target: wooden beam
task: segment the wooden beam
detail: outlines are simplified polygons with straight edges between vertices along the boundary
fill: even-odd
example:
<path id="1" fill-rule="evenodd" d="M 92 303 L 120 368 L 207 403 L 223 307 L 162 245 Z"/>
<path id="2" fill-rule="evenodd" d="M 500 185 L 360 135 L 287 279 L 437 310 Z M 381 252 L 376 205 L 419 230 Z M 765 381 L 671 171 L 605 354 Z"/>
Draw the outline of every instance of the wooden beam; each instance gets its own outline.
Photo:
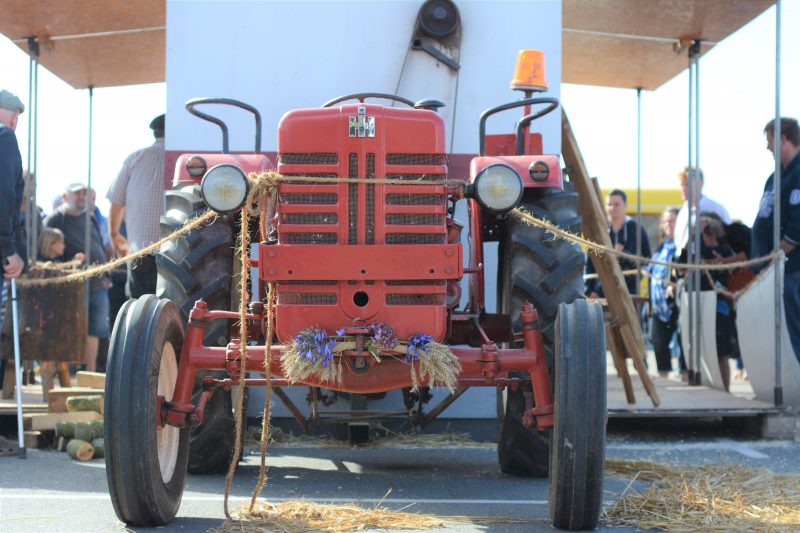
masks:
<path id="1" fill-rule="evenodd" d="M 644 359 L 646 351 L 643 335 L 637 314 L 616 257 L 606 254 L 597 254 L 589 252 L 602 284 L 609 309 L 613 316 L 625 350 L 632 358 L 643 385 L 655 406 L 660 404 L 659 397 L 645 366 Z M 603 245 L 607 250 L 612 248 L 605 215 L 587 170 L 575 137 L 566 114 L 562 107 L 562 153 L 566 165 L 570 168 L 569 177 L 579 195 L 579 206 L 583 220 L 583 233 L 587 239 Z"/>

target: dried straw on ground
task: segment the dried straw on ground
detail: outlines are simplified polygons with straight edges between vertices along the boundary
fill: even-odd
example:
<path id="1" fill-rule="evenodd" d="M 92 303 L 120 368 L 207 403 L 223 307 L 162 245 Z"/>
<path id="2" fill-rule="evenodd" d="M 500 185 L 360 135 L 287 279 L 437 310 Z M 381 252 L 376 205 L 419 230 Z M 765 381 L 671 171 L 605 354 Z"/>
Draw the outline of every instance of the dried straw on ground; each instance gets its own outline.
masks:
<path id="1" fill-rule="evenodd" d="M 258 501 L 252 513 L 248 512 L 249 504 L 242 506 L 233 512 L 234 519 L 228 520 L 219 527 L 209 530 L 213 533 L 253 532 L 268 531 L 291 533 L 317 532 L 321 531 L 340 532 L 363 530 L 368 528 L 385 529 L 424 530 L 443 527 L 449 523 L 492 524 L 525 524 L 525 520 L 490 517 L 478 517 L 456 516 L 440 517 L 426 514 L 389 510 L 378 505 L 373 508 L 367 508 L 354 504 L 319 504 L 308 501 L 299 500 L 274 504 Z"/>
<path id="2" fill-rule="evenodd" d="M 604 521 L 608 524 L 676 532 L 711 531 L 749 531 L 790 532 L 800 531 L 800 475 L 780 475 L 768 470 L 748 468 L 737 465 L 725 464 L 680 466 L 643 461 L 610 460 L 606 462 L 606 474 L 632 479 L 630 483 L 618 501 L 604 510 Z M 641 493 L 633 487 L 635 482 L 653 482 Z"/>
<path id="3" fill-rule="evenodd" d="M 370 447 L 381 448 L 496 448 L 495 442 L 480 442 L 472 440 L 468 433 L 446 431 L 439 433 L 396 433 L 379 426 L 380 431 L 388 432 L 388 436 L 375 439 L 370 443 Z M 323 447 L 334 448 L 349 448 L 353 446 L 349 441 L 334 438 L 330 436 L 296 435 L 292 433 L 286 434 L 278 428 L 273 428 L 270 444 L 280 446 L 284 445 L 293 446 Z"/>

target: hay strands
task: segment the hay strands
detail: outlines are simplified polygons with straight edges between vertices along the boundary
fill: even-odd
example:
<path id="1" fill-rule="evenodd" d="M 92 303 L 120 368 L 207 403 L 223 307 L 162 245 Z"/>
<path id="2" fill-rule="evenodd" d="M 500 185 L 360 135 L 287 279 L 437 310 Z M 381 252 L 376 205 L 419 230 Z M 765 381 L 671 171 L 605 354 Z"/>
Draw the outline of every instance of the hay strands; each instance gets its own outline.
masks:
<path id="1" fill-rule="evenodd" d="M 248 503 L 233 511 L 233 519 L 225 521 L 220 527 L 209 530 L 213 533 L 272 531 L 288 533 L 302 533 L 314 531 L 339 532 L 357 531 L 371 528 L 382 529 L 424 530 L 443 527 L 453 523 L 484 525 L 497 524 L 526 524 L 526 520 L 498 517 L 476 516 L 447 516 L 441 517 L 428 514 L 407 512 L 403 510 L 393 510 L 382 507 L 383 499 L 372 508 L 362 507 L 354 503 L 336 504 L 322 504 L 304 500 L 275 503 L 258 501 L 250 512 Z"/>
<path id="2" fill-rule="evenodd" d="M 604 520 L 607 524 L 675 532 L 723 531 L 748 531 L 793 532 L 800 530 L 800 476 L 779 474 L 763 469 L 755 469 L 732 464 L 681 466 L 644 461 L 628 461 L 609 459 L 606 463 L 606 474 L 633 479 L 618 500 L 604 509 Z M 652 483 L 642 491 L 634 489 L 634 481 Z"/>

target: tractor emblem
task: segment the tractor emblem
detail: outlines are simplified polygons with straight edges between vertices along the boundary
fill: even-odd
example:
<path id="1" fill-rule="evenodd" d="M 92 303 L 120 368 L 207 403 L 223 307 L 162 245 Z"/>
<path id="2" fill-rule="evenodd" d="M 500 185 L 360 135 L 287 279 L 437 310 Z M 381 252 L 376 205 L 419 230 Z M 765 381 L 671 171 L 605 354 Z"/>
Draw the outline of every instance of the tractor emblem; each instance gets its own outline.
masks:
<path id="1" fill-rule="evenodd" d="M 358 114 L 355 116 L 349 116 L 349 137 L 353 138 L 358 137 L 375 137 L 375 117 L 366 115 L 366 106 L 358 106 Z"/>

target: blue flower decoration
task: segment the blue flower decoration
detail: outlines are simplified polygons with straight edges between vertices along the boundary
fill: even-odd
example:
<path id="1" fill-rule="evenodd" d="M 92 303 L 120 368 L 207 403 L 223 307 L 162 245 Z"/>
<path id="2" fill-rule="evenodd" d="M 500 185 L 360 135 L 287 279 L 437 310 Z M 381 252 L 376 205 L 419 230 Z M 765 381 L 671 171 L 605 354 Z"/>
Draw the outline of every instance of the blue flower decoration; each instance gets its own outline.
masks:
<path id="1" fill-rule="evenodd" d="M 406 363 L 410 363 L 419 358 L 422 353 L 428 353 L 429 349 L 428 344 L 434 341 L 431 336 L 420 333 L 411 337 L 408 342 L 406 355 L 405 355 L 404 360 Z"/>
<path id="2" fill-rule="evenodd" d="M 295 337 L 294 342 L 298 349 L 297 351 L 302 354 L 303 358 L 313 363 L 318 363 L 327 368 L 334 356 L 333 349 L 336 345 L 336 341 L 328 336 L 325 330 L 318 328 L 312 328 L 301 332 Z"/>

